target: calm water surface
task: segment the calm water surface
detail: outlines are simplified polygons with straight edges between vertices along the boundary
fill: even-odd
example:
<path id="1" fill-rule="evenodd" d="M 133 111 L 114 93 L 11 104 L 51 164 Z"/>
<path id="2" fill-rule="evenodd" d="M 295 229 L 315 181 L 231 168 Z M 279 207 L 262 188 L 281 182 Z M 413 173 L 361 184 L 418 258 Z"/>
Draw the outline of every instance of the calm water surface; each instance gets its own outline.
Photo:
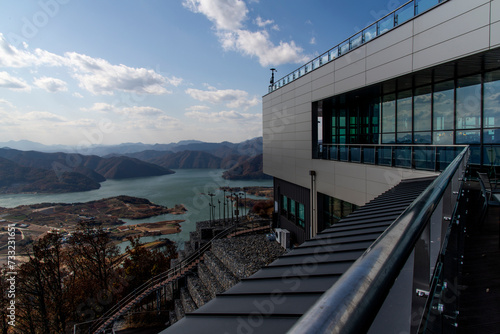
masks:
<path id="1" fill-rule="evenodd" d="M 221 201 L 220 208 L 222 217 L 223 203 L 222 205 L 223 193 L 218 188 L 226 186 L 231 187 L 264 186 L 272 186 L 272 180 L 235 181 L 225 180 L 221 177 L 224 170 L 212 169 L 182 169 L 173 174 L 155 177 L 139 178 L 120 180 L 107 180 L 101 184 L 101 189 L 84 192 L 79 192 L 64 194 L 30 194 L 0 195 L 0 207 L 13 207 L 24 204 L 31 204 L 47 202 L 56 203 L 69 203 L 84 202 L 122 195 L 146 198 L 154 203 L 170 207 L 179 204 L 184 204 L 188 210 L 186 214 L 180 215 L 163 215 L 140 220 L 123 220 L 130 224 L 135 224 L 145 222 L 154 222 L 175 219 L 185 220 L 181 225 L 182 232 L 174 235 L 164 236 L 176 242 L 181 246 L 184 241 L 189 239 L 189 232 L 194 231 L 196 221 L 208 220 L 210 216 L 210 198 L 207 193 L 215 193 L 213 200 L 215 206 L 215 217 L 219 218 L 219 200 Z M 151 241 L 161 237 L 144 237 L 141 241 Z M 120 248 L 125 248 L 128 243 L 123 243 Z"/>

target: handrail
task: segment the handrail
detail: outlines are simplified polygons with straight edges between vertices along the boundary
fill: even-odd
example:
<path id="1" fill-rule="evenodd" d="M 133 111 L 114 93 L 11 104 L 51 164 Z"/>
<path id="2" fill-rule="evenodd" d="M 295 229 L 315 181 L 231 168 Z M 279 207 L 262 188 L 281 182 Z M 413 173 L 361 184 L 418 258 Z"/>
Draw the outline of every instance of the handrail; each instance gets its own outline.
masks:
<path id="1" fill-rule="evenodd" d="M 297 69 L 291 72 L 270 85 L 268 91 L 270 93 L 280 88 L 310 72 L 342 56 L 375 38 L 395 28 L 401 24 L 405 23 L 449 0 L 435 0 L 437 3 L 422 11 L 418 10 L 418 0 L 410 0 L 396 9 L 366 27 L 343 41 L 324 53 Z M 403 13 L 412 2 L 414 7 L 414 10 L 410 18 L 403 18 L 400 23 L 397 13 Z M 390 26 L 381 28 L 380 23 L 384 22 L 392 17 L 392 22 L 389 22 Z"/>
<path id="2" fill-rule="evenodd" d="M 378 311 L 382 305 L 391 288 L 414 248 L 431 216 L 460 166 L 468 160 L 469 149 L 467 146 L 433 182 L 362 255 L 318 301 L 299 320 L 288 333 L 294 334 L 305 333 L 364 333 L 369 329 Z"/>
<path id="3" fill-rule="evenodd" d="M 108 320 L 116 316 L 122 309 L 128 305 L 138 297 L 147 292 L 148 289 L 153 289 L 152 291 L 156 290 L 156 285 L 161 285 L 166 284 L 168 279 L 176 277 L 177 274 L 181 274 L 183 270 L 200 258 L 207 250 L 209 250 L 214 240 L 221 239 L 229 235 L 236 225 L 231 225 L 217 234 L 209 241 L 172 268 L 151 278 L 126 296 L 124 297 L 98 319 L 95 319 L 96 323 L 91 326 L 91 330 L 96 329 L 94 333 L 98 333 L 104 329 L 103 326 Z M 148 294 L 136 302 L 138 302 L 150 294 Z M 260 223 L 266 220 L 261 220 Z"/>

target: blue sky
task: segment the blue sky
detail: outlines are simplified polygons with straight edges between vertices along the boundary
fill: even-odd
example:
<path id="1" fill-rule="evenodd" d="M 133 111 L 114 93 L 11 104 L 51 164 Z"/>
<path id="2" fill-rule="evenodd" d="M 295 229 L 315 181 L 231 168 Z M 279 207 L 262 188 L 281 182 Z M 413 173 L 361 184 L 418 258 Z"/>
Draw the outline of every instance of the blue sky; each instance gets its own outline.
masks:
<path id="1" fill-rule="evenodd" d="M 396 0 L 367 0 L 349 1 L 327 0 L 15 0 L 0 0 L 0 142 L 25 139 L 47 144 L 64 144 L 78 147 L 129 142 L 167 143 L 190 139 L 218 142 L 225 141 L 237 142 L 262 135 L 261 98 L 266 94 L 272 67 L 278 68 L 277 78 L 289 73 L 309 60 L 332 47 L 404 2 Z"/>

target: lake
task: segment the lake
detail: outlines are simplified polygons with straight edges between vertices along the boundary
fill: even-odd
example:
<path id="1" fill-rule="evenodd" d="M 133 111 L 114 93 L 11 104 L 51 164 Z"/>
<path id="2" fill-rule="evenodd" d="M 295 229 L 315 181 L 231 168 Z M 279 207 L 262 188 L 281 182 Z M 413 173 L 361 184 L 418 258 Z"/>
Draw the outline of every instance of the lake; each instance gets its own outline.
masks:
<path id="1" fill-rule="evenodd" d="M 153 177 L 116 180 L 107 180 L 101 184 L 101 188 L 97 190 L 60 194 L 28 194 L 0 195 L 0 207 L 15 207 L 19 205 L 49 202 L 54 203 L 69 203 L 84 202 L 122 195 L 145 198 L 156 204 L 172 207 L 177 204 L 184 204 L 188 210 L 186 214 L 180 215 L 169 214 L 138 220 L 130 220 L 122 219 L 128 224 L 135 224 L 145 222 L 153 222 L 165 220 L 185 220 L 181 225 L 182 231 L 177 234 L 157 237 L 147 237 L 140 239 L 144 242 L 166 237 L 176 242 L 182 247 L 183 242 L 189 239 L 189 232 L 195 231 L 195 222 L 210 219 L 210 198 L 207 193 L 214 193 L 213 202 L 215 206 L 215 218 L 219 218 L 219 208 L 218 199 L 222 202 L 223 192 L 218 188 L 227 187 L 272 186 L 272 180 L 226 180 L 222 178 L 223 169 L 180 169 L 174 174 Z M 222 217 L 223 206 L 221 202 L 220 208 Z M 120 248 L 124 248 L 127 244 L 123 243 Z"/>

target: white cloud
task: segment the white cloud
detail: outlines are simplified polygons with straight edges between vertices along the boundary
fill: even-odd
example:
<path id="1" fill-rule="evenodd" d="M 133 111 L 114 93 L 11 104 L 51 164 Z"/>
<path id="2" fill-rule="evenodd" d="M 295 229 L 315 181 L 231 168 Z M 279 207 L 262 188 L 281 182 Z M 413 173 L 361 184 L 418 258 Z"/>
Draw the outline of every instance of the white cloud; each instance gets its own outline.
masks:
<path id="1" fill-rule="evenodd" d="M 58 115 L 49 112 L 41 111 L 32 111 L 22 116 L 22 119 L 30 121 L 39 121 L 58 122 L 62 122 L 66 121 L 66 119 Z"/>
<path id="2" fill-rule="evenodd" d="M 241 113 L 234 111 L 224 111 L 207 113 L 198 111 L 192 111 L 185 114 L 187 117 L 198 120 L 199 122 L 206 123 L 221 123 L 225 124 L 230 123 L 242 123 L 247 125 L 251 122 L 256 122 L 260 124 L 262 119 L 260 114 Z"/>
<path id="3" fill-rule="evenodd" d="M 3 71 L 1 72 L 0 73 L 0 88 L 7 88 L 13 90 L 29 91 L 32 88 L 22 79 L 13 77 L 8 73 L 4 71 Z"/>
<path id="4" fill-rule="evenodd" d="M 76 92 L 71 95 L 77 98 L 83 98 L 83 95 L 77 92 Z"/>
<path id="5" fill-rule="evenodd" d="M 314 37 L 312 37 L 310 41 L 311 46 L 312 45 L 315 45 L 316 43 L 316 38 Z"/>
<path id="6" fill-rule="evenodd" d="M 258 26 L 262 28 L 266 26 L 274 23 L 274 21 L 272 20 L 264 20 L 259 16 L 258 16 L 255 21 L 255 22 Z"/>
<path id="7" fill-rule="evenodd" d="M 72 52 L 66 54 L 67 62 L 75 71 L 74 77 L 78 79 L 81 87 L 96 95 L 112 95 L 116 90 L 139 94 L 153 94 L 157 95 L 169 93 L 169 91 L 163 86 L 170 82 L 166 78 L 152 70 L 141 68 L 133 68 L 123 65 L 113 65 L 103 59 L 95 58 Z M 179 79 L 175 78 L 173 82 L 178 84 Z"/>
<path id="8" fill-rule="evenodd" d="M 95 103 L 89 108 L 80 108 L 81 111 L 88 112 L 95 111 L 105 113 L 114 112 L 118 111 L 116 107 L 112 105 L 107 103 L 99 102 L 100 103 Z"/>
<path id="9" fill-rule="evenodd" d="M 152 107 L 142 106 L 133 106 L 135 107 L 125 108 L 124 107 L 123 112 L 129 116 L 133 116 L 148 117 L 158 116 L 164 114 L 164 112 L 160 109 Z"/>
<path id="10" fill-rule="evenodd" d="M 239 30 L 235 32 L 219 34 L 219 37 L 223 46 L 226 50 L 235 50 L 252 57 L 255 56 L 259 59 L 259 63 L 263 66 L 275 65 L 289 63 L 302 63 L 307 62 L 311 57 L 303 55 L 303 49 L 296 45 L 294 41 L 288 43 L 284 42 L 280 42 L 279 45 L 274 45 L 270 40 L 268 31 L 261 31 L 253 32 L 246 30 Z"/>
<path id="11" fill-rule="evenodd" d="M 229 89 L 225 90 L 216 90 L 212 88 L 208 90 L 190 89 L 192 88 L 186 90 L 186 94 L 199 101 L 215 104 L 225 103 L 228 108 L 242 108 L 247 109 L 258 104 L 261 101 L 256 97 L 249 99 L 247 92 L 240 90 Z"/>
<path id="12" fill-rule="evenodd" d="M 248 10 L 245 4 L 242 0 L 184 0 L 183 5 L 190 10 L 196 13 L 203 13 L 208 19 L 214 23 L 217 29 L 231 30 L 240 28 L 246 18 Z"/>
<path id="13" fill-rule="evenodd" d="M 66 91 L 68 90 L 66 81 L 61 80 L 56 78 L 46 77 L 43 77 L 39 78 L 35 78 L 34 81 L 34 85 L 49 92 L 53 92 L 53 93 L 57 92 Z"/>
<path id="14" fill-rule="evenodd" d="M 196 105 L 186 108 L 187 111 L 198 111 L 209 110 L 210 108 L 210 107 L 202 105 Z"/>
<path id="15" fill-rule="evenodd" d="M 157 95 L 171 93 L 164 87 L 168 85 L 179 86 L 183 79 L 174 76 L 169 78 L 162 75 L 151 69 L 139 68 L 130 67 L 122 64 L 118 65 L 114 65 L 103 59 L 92 57 L 74 52 L 65 53 L 63 57 L 41 49 L 36 49 L 32 52 L 28 50 L 20 50 L 10 44 L 0 32 L 0 67 L 17 68 L 44 66 L 54 67 L 59 66 L 66 66 L 72 73 L 74 78 L 78 80 L 80 86 L 95 95 L 113 95 L 115 91 L 119 91 L 137 94 L 150 94 Z M 26 84 L 21 86 L 26 88 Z M 14 87 L 20 89 L 20 87 Z"/>
<path id="16" fill-rule="evenodd" d="M 14 105 L 10 102 L 4 99 L 0 99 L 0 108 L 3 104 L 4 105 L 10 108 L 14 108 Z"/>
<path id="17" fill-rule="evenodd" d="M 298 63 L 305 62 L 312 57 L 303 55 L 303 49 L 296 45 L 294 41 L 286 42 L 280 41 L 277 46 L 272 42 L 269 33 L 265 30 L 254 32 L 243 28 L 243 24 L 246 19 L 248 10 L 244 2 L 240 0 L 184 0 L 183 5 L 191 11 L 204 14 L 208 19 L 214 23 L 217 35 L 224 50 L 230 50 L 238 52 L 251 57 L 257 57 L 261 66 L 278 65 L 288 63 Z M 263 20 L 259 15 L 255 22 L 261 29 L 273 24 L 272 20 Z M 274 25 L 271 29 L 279 30 L 278 26 Z"/>

